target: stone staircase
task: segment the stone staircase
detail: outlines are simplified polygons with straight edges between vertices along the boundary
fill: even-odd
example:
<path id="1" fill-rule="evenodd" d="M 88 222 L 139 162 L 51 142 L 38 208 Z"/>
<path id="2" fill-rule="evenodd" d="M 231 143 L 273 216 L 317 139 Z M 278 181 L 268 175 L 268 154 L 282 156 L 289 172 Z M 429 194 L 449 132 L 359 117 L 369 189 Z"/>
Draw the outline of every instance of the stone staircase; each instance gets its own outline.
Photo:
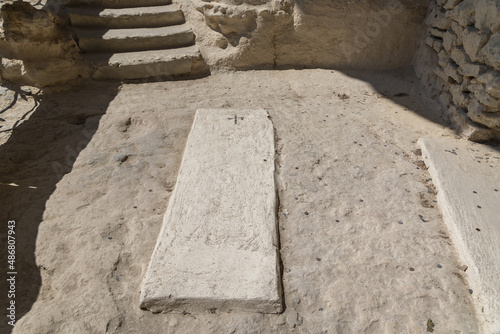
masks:
<path id="1" fill-rule="evenodd" d="M 209 72 L 195 43 L 195 37 L 190 27 L 186 25 L 183 13 L 171 0 L 70 0 L 65 6 L 65 11 L 68 15 L 72 25 L 80 48 L 84 54 L 85 59 L 91 63 L 95 69 L 93 79 L 136 79 L 161 78 L 179 76 L 198 76 Z"/>

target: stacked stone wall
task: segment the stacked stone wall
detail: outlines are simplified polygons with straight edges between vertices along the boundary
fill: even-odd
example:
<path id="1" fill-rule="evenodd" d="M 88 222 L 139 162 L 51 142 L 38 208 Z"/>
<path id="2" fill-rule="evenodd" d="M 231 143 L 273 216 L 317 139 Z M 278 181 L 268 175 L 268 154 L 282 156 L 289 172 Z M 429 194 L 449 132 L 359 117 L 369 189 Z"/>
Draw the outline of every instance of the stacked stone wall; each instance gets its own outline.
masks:
<path id="1" fill-rule="evenodd" d="M 416 69 L 417 73 L 439 99 L 447 114 L 463 134 L 472 140 L 481 141 L 499 138 L 500 130 L 500 0 L 433 0 L 429 8 L 429 14 L 426 19 L 427 35 L 416 59 Z"/>

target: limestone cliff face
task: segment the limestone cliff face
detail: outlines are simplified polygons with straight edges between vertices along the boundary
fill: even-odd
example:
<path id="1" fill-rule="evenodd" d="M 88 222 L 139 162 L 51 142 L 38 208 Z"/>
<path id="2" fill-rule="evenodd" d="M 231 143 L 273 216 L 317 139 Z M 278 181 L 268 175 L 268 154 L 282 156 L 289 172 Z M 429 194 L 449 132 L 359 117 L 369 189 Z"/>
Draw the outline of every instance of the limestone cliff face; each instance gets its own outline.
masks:
<path id="1" fill-rule="evenodd" d="M 472 140 L 485 141 L 496 137 L 500 139 L 500 2 L 496 0 L 457 0 L 453 1 L 433 0 L 430 9 L 430 13 L 426 21 L 427 27 L 427 36 L 419 52 L 416 64 L 417 73 L 439 99 L 450 118 L 462 132 Z"/>
<path id="2" fill-rule="evenodd" d="M 379 0 L 373 1 L 323 0 L 176 0 L 184 9 L 195 28 L 205 56 L 212 66 L 224 68 L 231 67 L 238 69 L 265 68 L 310 67 L 385 69 L 401 67 L 411 63 L 424 29 L 423 24 L 427 11 L 429 0 Z"/>
<path id="3" fill-rule="evenodd" d="M 67 21 L 45 9 L 37 9 L 27 2 L 18 1 L 2 4 L 0 14 L 1 25 L 0 34 L 0 56 L 1 60 L 0 73 L 2 80 L 24 85 L 43 87 L 54 85 L 60 85 L 88 74 L 88 67 L 80 60 L 80 51 L 73 37 Z"/>

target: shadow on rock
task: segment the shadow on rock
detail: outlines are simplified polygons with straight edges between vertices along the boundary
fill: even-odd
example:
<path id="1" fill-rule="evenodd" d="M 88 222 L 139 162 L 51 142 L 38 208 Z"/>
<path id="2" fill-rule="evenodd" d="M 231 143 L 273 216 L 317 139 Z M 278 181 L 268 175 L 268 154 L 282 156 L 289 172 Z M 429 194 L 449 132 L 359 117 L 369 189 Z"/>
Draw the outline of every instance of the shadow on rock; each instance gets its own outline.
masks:
<path id="1" fill-rule="evenodd" d="M 8 314 L 15 314 L 16 322 L 28 312 L 41 292 L 41 284 L 44 268 L 38 267 L 36 259 L 37 237 L 40 225 L 43 221 L 46 203 L 55 190 L 59 181 L 71 170 L 79 154 L 88 144 L 97 130 L 101 118 L 118 92 L 119 83 L 88 83 L 72 91 L 40 96 L 30 117 L 13 129 L 9 140 L 0 147 L 0 202 L 2 206 L 0 213 L 1 230 L 0 234 L 1 246 L 0 261 L 4 264 L 0 289 L 2 297 L 2 321 L 0 325 L 1 333 L 11 333 L 13 327 L 8 324 Z M 11 257 L 8 264 L 8 245 L 15 245 L 15 260 Z M 9 235 L 9 221 L 15 234 Z M 6 308 L 15 302 L 13 311 Z M 13 278 L 8 282 L 5 278 Z"/>

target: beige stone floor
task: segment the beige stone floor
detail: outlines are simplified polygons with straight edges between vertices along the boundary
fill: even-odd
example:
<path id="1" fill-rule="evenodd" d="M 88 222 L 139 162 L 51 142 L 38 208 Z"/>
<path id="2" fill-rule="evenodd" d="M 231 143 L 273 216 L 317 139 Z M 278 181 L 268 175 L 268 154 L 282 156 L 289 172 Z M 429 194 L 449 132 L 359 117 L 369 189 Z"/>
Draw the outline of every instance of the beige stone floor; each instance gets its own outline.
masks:
<path id="1" fill-rule="evenodd" d="M 422 162 L 416 141 L 424 136 L 455 136 L 438 115 L 433 100 L 426 98 L 411 71 L 343 73 L 329 70 L 291 70 L 223 73 L 197 80 L 143 83 L 90 83 L 71 91 L 36 97 L 39 104 L 14 131 L 4 132 L 0 153 L 0 219 L 18 221 L 19 311 L 21 317 L 13 333 L 379 333 L 426 333 L 429 319 L 435 324 L 434 333 L 479 333 L 466 276 L 439 212 L 431 179 Z M 162 217 L 175 182 L 183 149 L 197 108 L 265 108 L 269 113 L 275 126 L 280 204 L 279 223 L 286 312 L 279 315 L 240 313 L 190 314 L 154 314 L 139 309 L 140 285 L 162 223 Z M 34 106 L 33 97 L 27 96 L 1 115 L 0 131 L 5 130 Z M 0 111 L 13 101 L 14 92 L 4 89 L 0 95 Z"/>

